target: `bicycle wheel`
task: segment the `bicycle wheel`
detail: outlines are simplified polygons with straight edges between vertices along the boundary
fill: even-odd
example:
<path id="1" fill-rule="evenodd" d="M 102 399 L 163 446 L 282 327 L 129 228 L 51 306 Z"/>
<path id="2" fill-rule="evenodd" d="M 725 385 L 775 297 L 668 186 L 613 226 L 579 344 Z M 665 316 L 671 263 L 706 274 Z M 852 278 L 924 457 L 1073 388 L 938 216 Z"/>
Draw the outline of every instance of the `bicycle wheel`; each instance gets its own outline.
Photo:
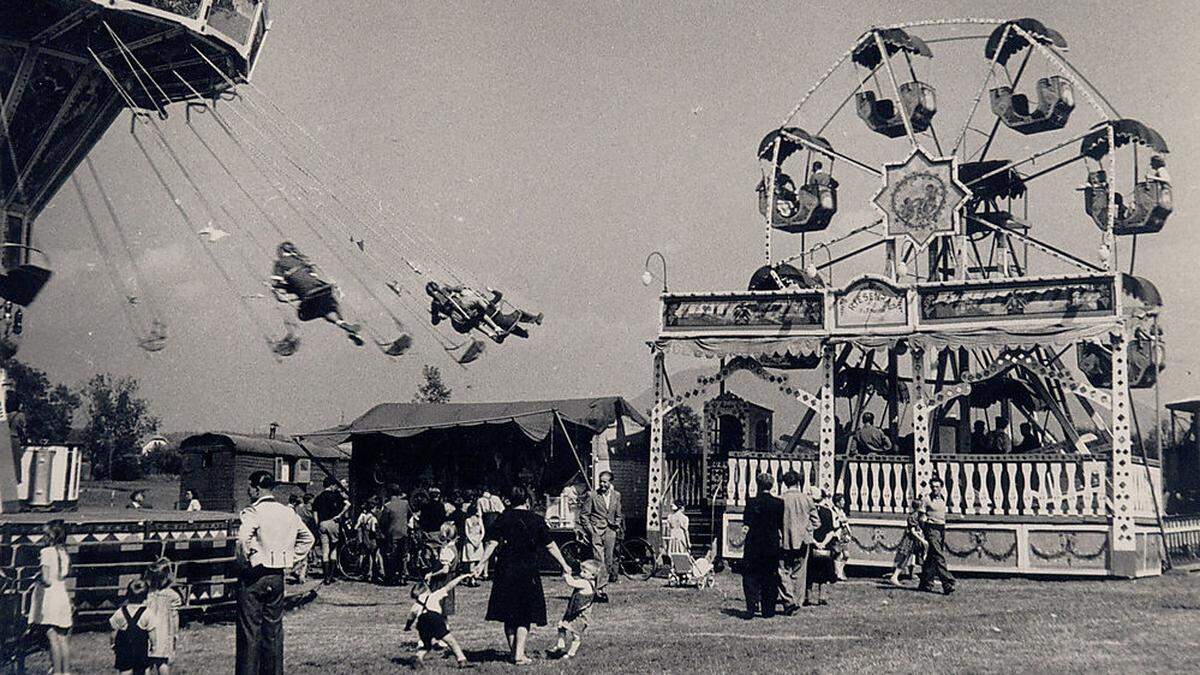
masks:
<path id="1" fill-rule="evenodd" d="M 629 579 L 648 580 L 658 571 L 658 565 L 657 558 L 653 549 L 648 542 L 642 539 L 632 539 L 625 541 L 618 545 L 616 553 L 618 567 L 621 574 Z"/>
<path id="2" fill-rule="evenodd" d="M 339 570 L 344 577 L 351 580 L 363 580 L 368 572 L 370 563 L 367 549 L 359 542 L 350 540 L 345 542 L 339 547 L 337 562 Z"/>
<path id="3" fill-rule="evenodd" d="M 408 554 L 405 561 L 405 572 L 409 579 L 416 580 L 423 580 L 426 574 L 435 569 L 437 565 L 437 560 L 433 551 L 427 546 L 423 544 L 418 544 L 409 550 Z"/>
<path id="4" fill-rule="evenodd" d="M 565 543 L 560 547 L 560 551 L 568 564 L 574 571 L 578 572 L 580 568 L 580 564 L 591 557 L 591 553 L 590 548 L 580 541 L 576 540 Z"/>

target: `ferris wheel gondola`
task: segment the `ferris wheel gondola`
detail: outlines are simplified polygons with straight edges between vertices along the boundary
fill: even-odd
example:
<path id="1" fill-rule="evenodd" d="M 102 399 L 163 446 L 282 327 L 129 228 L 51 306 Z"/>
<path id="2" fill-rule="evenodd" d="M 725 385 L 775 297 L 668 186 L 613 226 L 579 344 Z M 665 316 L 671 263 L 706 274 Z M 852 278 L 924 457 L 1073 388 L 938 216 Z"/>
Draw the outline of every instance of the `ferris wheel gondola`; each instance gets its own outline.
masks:
<path id="1" fill-rule="evenodd" d="M 993 30 L 985 47 L 984 56 L 1004 68 L 1012 56 L 1027 49 L 1026 56 L 1011 83 L 991 89 L 989 93 L 992 110 L 1003 124 L 1013 130 L 1026 135 L 1060 129 L 1066 125 L 1075 106 L 1074 84 L 1065 76 L 1055 75 L 1039 78 L 1036 84 L 1036 97 L 1033 101 L 1026 95 L 1013 92 L 1024 71 L 1035 42 L 1061 49 L 1067 49 L 1067 42 L 1061 34 L 1034 19 L 1026 18 L 1004 23 Z"/>
<path id="2" fill-rule="evenodd" d="M 865 34 L 852 54 L 852 61 L 874 73 L 883 65 L 898 92 L 899 100 L 887 98 L 880 87 L 862 90 L 855 95 L 858 116 L 874 131 L 890 138 L 896 138 L 909 133 L 921 133 L 929 129 L 932 120 L 937 111 L 936 90 L 930 85 L 919 80 L 911 59 L 913 54 L 932 59 L 933 53 L 925 42 L 900 28 L 875 29 Z M 900 84 L 896 78 L 890 62 L 894 54 L 903 54 L 911 79 Z"/>
<path id="3" fill-rule="evenodd" d="M 1118 236 L 1156 233 L 1163 229 L 1166 219 L 1174 209 L 1170 183 L 1149 173 L 1144 180 L 1134 181 L 1132 201 L 1119 192 L 1109 196 L 1111 188 L 1107 172 L 1100 168 L 1089 171 L 1087 184 L 1081 188 L 1085 199 L 1085 210 L 1101 230 L 1108 228 L 1110 198 L 1116 209 L 1113 219 L 1113 233 Z M 1112 145 L 1118 148 L 1128 144 L 1145 147 L 1156 153 L 1167 154 L 1170 150 L 1159 132 L 1134 119 L 1119 119 L 1099 124 L 1081 141 L 1080 154 L 1099 162 L 1114 149 L 1109 144 L 1110 132 L 1113 138 Z"/>
<path id="4" fill-rule="evenodd" d="M 793 178 L 782 170 L 784 162 L 798 152 L 807 150 L 810 155 L 814 153 L 826 158 L 832 164 L 834 158 L 832 145 L 824 138 L 812 135 L 796 126 L 770 131 L 759 144 L 758 157 L 769 165 L 757 187 L 759 210 L 763 217 L 769 220 L 771 227 L 784 232 L 794 233 L 818 231 L 827 228 L 837 211 L 837 195 L 838 183 L 819 161 L 813 163 L 812 167 L 803 167 L 805 179 L 802 185 L 797 186 Z"/>

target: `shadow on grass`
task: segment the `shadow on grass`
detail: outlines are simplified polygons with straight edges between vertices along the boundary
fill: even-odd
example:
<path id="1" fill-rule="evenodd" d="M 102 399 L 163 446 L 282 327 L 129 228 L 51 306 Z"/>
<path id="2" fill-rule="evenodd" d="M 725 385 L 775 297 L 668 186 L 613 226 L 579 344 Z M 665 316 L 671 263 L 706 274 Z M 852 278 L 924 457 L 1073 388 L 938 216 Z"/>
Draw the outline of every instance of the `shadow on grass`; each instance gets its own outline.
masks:
<path id="1" fill-rule="evenodd" d="M 729 608 L 722 608 L 720 612 L 724 615 L 745 620 L 749 620 L 755 618 L 756 614 L 747 611 L 743 609 Z"/>

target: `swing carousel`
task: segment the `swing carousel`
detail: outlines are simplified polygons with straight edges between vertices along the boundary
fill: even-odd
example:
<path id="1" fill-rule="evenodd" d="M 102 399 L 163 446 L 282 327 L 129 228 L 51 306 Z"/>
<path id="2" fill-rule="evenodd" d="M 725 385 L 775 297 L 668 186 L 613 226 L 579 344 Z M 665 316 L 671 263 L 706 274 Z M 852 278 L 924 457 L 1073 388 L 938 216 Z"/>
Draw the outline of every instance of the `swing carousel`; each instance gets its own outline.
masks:
<path id="1" fill-rule="evenodd" d="M 1146 123 L 1123 117 L 1065 56 L 1066 37 L 1035 19 L 939 20 L 872 28 L 861 35 L 756 148 L 762 176 L 756 191 L 764 236 L 764 263 L 743 291 L 664 292 L 661 297 L 661 328 L 651 346 L 654 374 L 647 531 L 659 532 L 664 499 L 682 498 L 695 519 L 711 516 L 724 558 L 741 557 L 743 508 L 756 491 L 755 475 L 797 473 L 804 484 L 843 497 L 851 524 L 849 563 L 890 568 L 911 500 L 925 494 L 934 475 L 944 480 L 950 515 L 945 542 L 950 566 L 964 571 L 1133 577 L 1158 574 L 1163 564 L 1160 453 L 1141 431 L 1157 427 L 1157 382 L 1166 359 L 1160 324 L 1162 300 L 1150 279 L 1135 275 L 1137 237 L 1162 231 L 1173 211 L 1164 138 Z M 800 420 L 785 443 L 765 443 L 738 411 L 760 408 L 725 391 L 737 373 L 768 383 Z M 664 425 L 674 408 L 705 402 L 705 445 L 686 461 L 663 456 Z M 692 383 L 672 382 L 666 363 L 711 358 L 721 365 Z M 873 419 L 890 441 L 885 452 L 871 452 L 854 438 Z M 1137 393 L 1154 394 L 1154 419 L 1134 406 Z M 707 399 L 718 388 L 723 405 Z"/>

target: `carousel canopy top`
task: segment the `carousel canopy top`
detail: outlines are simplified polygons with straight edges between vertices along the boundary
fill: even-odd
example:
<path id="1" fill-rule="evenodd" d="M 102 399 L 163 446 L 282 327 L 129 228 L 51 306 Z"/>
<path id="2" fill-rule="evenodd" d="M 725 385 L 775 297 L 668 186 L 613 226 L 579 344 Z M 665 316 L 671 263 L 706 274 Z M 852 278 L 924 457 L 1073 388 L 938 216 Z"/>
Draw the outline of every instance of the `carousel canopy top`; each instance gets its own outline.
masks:
<path id="1" fill-rule="evenodd" d="M 412 437 L 429 430 L 471 426 L 515 424 L 530 440 L 541 441 L 549 435 L 555 425 L 554 414 L 558 414 L 564 422 L 584 427 L 598 434 L 622 416 L 643 427 L 650 422 L 621 396 L 592 398 L 478 403 L 385 403 L 377 405 L 345 427 L 334 431 L 309 434 L 313 437 L 331 435 L 341 441 L 374 434 L 381 434 L 397 438 Z"/>

